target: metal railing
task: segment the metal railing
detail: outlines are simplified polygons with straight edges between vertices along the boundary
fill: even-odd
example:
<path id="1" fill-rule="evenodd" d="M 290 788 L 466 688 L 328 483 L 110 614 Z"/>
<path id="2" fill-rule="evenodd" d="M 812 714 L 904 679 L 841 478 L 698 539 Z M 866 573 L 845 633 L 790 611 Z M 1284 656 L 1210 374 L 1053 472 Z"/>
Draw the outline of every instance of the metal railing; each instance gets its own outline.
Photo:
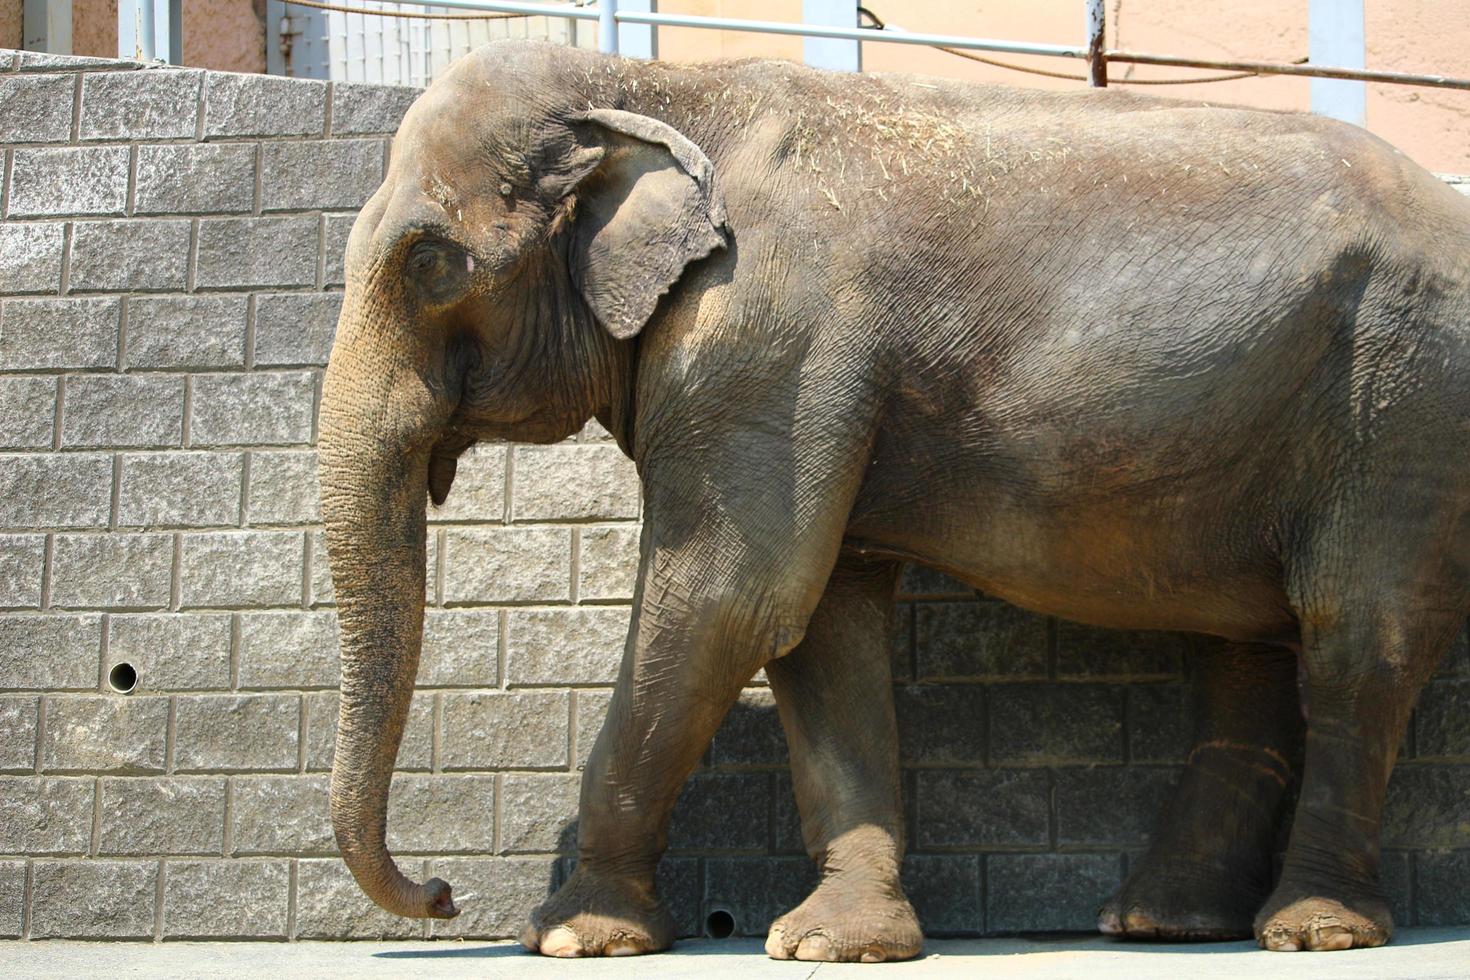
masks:
<path id="1" fill-rule="evenodd" d="M 1084 0 L 1086 43 L 1079 45 L 1022 42 L 944 34 L 715 17 L 619 9 L 618 0 L 599 0 L 595 7 L 508 0 L 394 0 L 405 5 L 555 17 L 598 22 L 599 49 L 605 53 L 619 54 L 618 25 L 625 24 L 733 31 L 874 43 L 904 44 L 1002 53 L 1078 59 L 1087 62 L 1089 85 L 1102 88 L 1108 84 L 1107 67 L 1111 62 L 1238 71 L 1261 75 L 1283 75 L 1422 86 L 1470 91 L 1470 80 L 1440 75 L 1371 70 L 1337 66 L 1246 60 L 1223 60 L 1164 55 L 1110 48 L 1105 45 L 1105 0 Z"/>

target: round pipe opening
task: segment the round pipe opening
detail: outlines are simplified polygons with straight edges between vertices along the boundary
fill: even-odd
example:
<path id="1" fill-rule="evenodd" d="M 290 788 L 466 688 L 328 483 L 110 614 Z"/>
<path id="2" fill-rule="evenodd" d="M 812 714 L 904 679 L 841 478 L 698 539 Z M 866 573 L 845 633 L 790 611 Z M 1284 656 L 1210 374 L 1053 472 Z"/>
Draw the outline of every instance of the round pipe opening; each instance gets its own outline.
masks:
<path id="1" fill-rule="evenodd" d="M 715 908 L 710 911 L 706 919 L 706 933 L 708 937 L 716 939 L 725 939 L 733 935 L 736 929 L 736 921 L 734 915 L 728 910 L 724 908 Z"/>
<path id="2" fill-rule="evenodd" d="M 137 688 L 138 676 L 136 669 L 128 662 L 119 662 L 110 669 L 108 676 L 108 685 L 115 693 L 128 694 Z"/>

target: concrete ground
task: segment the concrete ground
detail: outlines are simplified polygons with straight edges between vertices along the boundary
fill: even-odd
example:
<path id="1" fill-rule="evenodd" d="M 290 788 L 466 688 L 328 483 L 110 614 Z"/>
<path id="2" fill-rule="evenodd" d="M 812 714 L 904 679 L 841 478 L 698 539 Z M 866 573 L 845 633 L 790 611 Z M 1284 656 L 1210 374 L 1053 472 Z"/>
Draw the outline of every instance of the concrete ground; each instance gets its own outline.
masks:
<path id="1" fill-rule="evenodd" d="M 508 978 L 531 980 L 743 980 L 863 977 L 867 980 L 926 978 L 1083 978 L 1087 980 L 1209 980 L 1259 977 L 1286 980 L 1465 980 L 1470 977 L 1470 929 L 1402 929 L 1392 944 L 1384 948 L 1330 953 L 1266 953 L 1250 943 L 1163 945 L 1121 943 L 1094 936 L 929 941 L 925 957 L 908 963 L 876 966 L 776 962 L 765 957 L 758 939 L 684 941 L 662 956 L 604 960 L 564 961 L 531 956 L 512 943 L 454 942 L 303 942 L 291 944 L 242 942 L 104 943 L 58 941 L 0 943 L 0 978 L 108 977 L 269 978 L 447 977 Z"/>

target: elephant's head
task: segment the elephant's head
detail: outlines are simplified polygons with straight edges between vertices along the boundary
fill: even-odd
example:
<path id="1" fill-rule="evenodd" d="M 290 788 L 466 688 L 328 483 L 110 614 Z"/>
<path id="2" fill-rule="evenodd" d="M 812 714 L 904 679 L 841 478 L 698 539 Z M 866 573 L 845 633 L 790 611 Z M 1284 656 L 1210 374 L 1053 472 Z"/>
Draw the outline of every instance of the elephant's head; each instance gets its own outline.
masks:
<path id="1" fill-rule="evenodd" d="M 320 430 L 321 498 L 341 631 L 341 707 L 331 790 L 332 819 L 340 851 L 363 890 L 380 905 L 403 916 L 448 917 L 457 913 L 447 884 L 436 878 L 421 886 L 402 875 L 385 846 L 388 786 L 412 693 L 419 655 L 424 601 L 426 496 L 440 504 L 450 490 L 457 456 L 479 438 L 545 442 L 566 438 L 595 414 L 627 419 L 633 339 L 689 264 L 726 244 L 723 208 L 710 161 L 694 143 L 663 121 L 619 109 L 587 107 L 609 101 L 590 86 L 611 84 L 589 56 L 550 47 L 492 46 L 462 60 L 412 106 L 395 137 L 389 173 L 354 224 L 346 252 L 346 295 L 323 387 Z"/>

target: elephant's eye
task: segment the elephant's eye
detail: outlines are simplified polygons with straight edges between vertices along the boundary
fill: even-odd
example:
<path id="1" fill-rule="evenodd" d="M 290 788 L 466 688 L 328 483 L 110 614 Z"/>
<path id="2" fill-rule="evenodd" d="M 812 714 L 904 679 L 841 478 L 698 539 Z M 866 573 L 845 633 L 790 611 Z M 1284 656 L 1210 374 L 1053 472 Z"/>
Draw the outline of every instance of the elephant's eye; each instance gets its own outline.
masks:
<path id="1" fill-rule="evenodd" d="M 472 258 L 460 249 L 439 241 L 421 241 L 413 246 L 407 260 L 408 272 L 423 293 L 430 302 L 441 303 L 453 299 L 467 286 L 469 275 L 474 266 Z"/>

